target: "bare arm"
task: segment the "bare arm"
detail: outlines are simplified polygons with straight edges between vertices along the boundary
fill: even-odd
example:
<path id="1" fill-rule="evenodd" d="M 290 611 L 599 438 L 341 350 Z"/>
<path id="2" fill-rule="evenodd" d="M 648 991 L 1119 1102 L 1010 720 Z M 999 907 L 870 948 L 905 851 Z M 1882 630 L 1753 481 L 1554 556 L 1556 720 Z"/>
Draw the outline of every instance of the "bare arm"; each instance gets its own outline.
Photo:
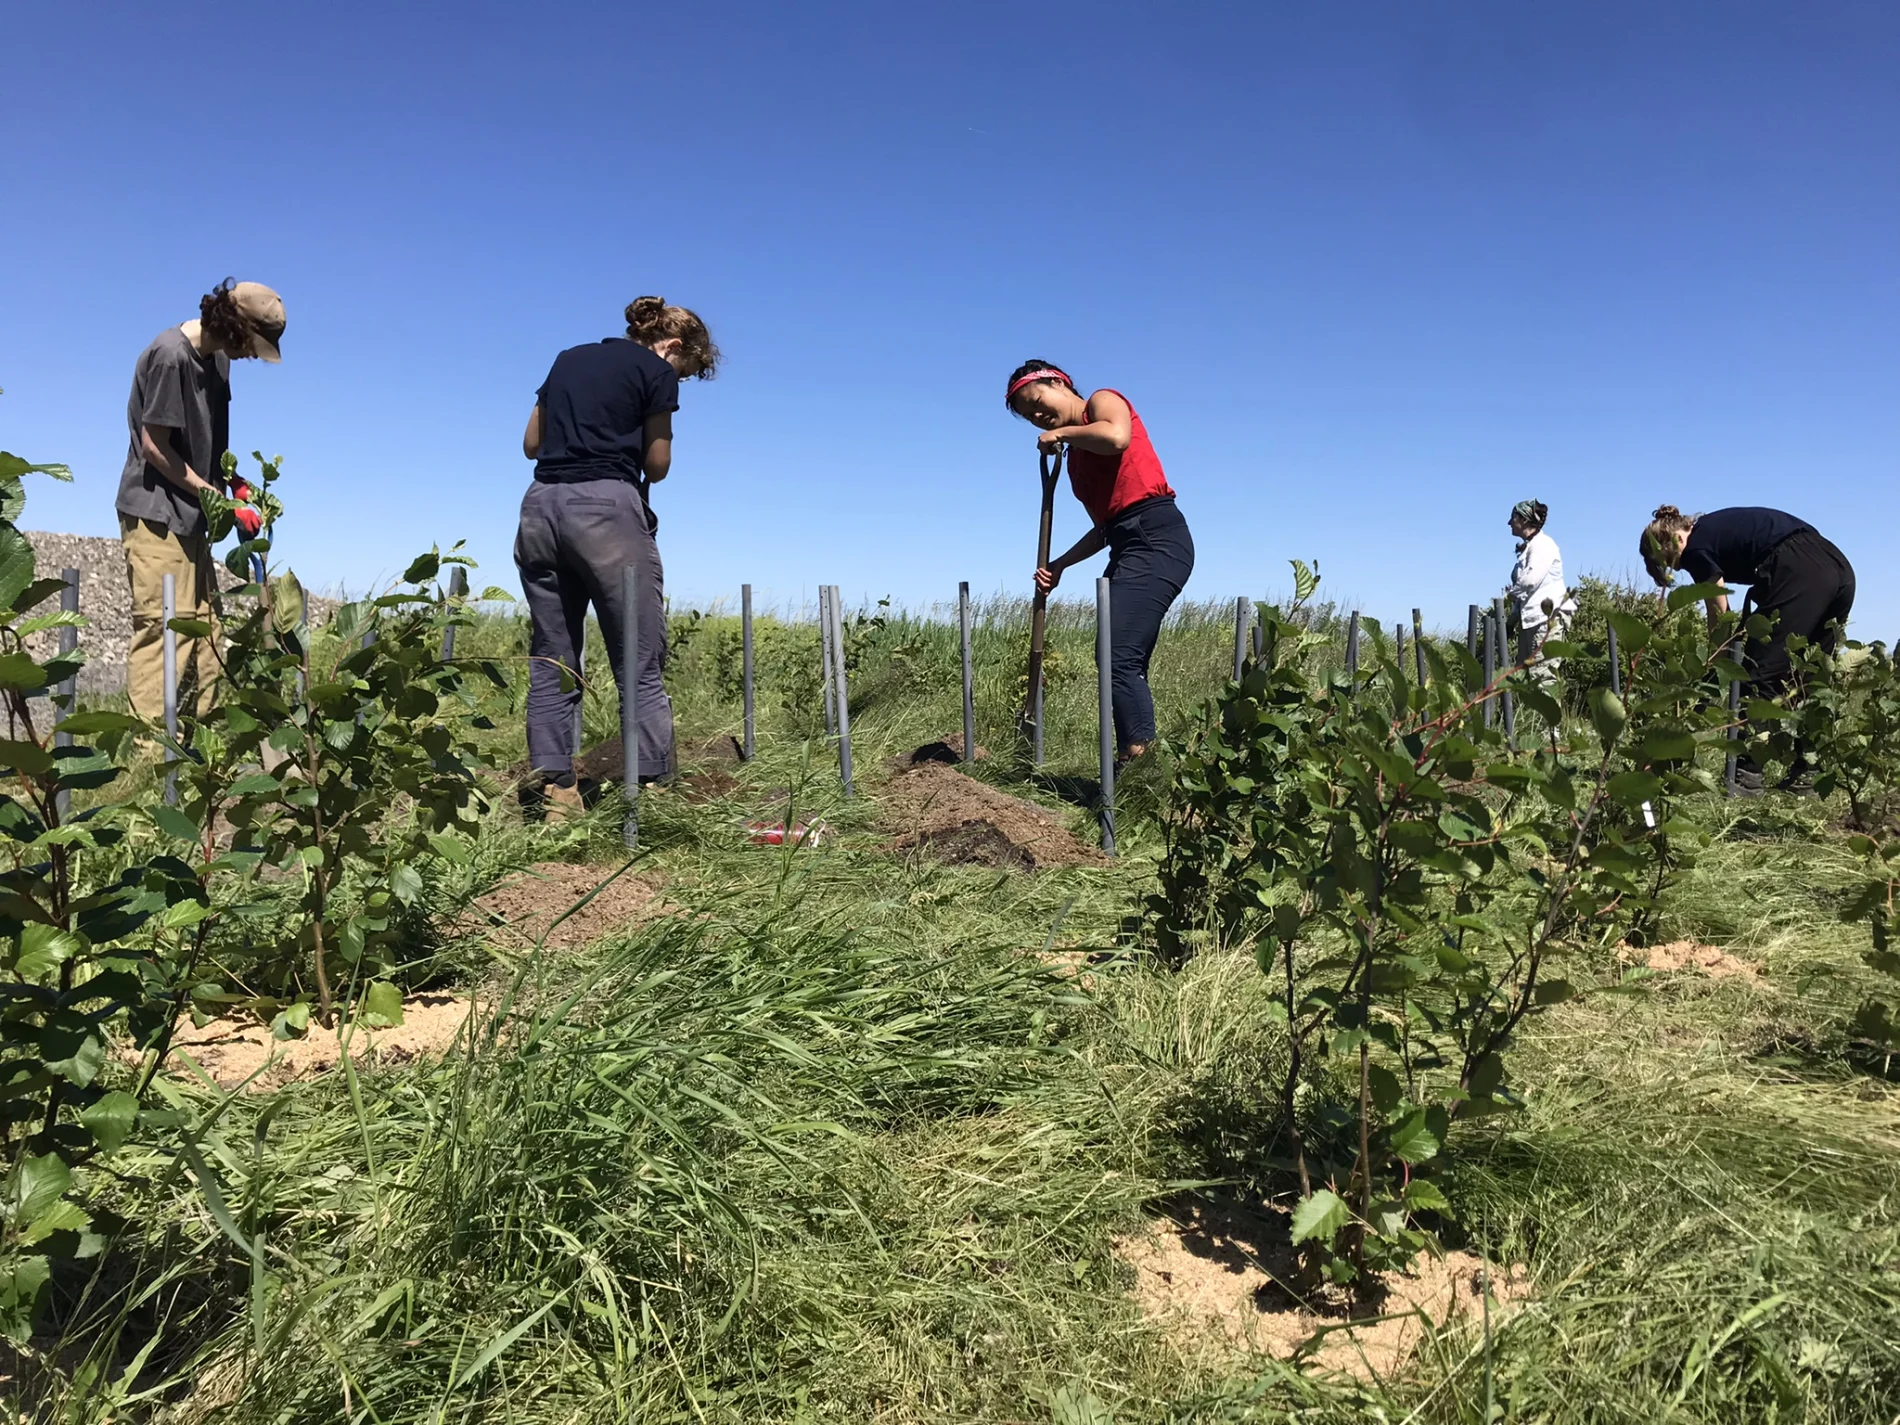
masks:
<path id="1" fill-rule="evenodd" d="M 1105 534 L 1099 526 L 1091 529 L 1063 554 L 1051 560 L 1048 566 L 1036 572 L 1035 581 L 1039 589 L 1046 593 L 1054 589 L 1059 582 L 1062 572 L 1102 551 L 1107 547 Z"/>
<path id="2" fill-rule="evenodd" d="M 523 443 L 523 452 L 525 457 L 532 460 L 538 459 L 543 435 L 543 408 L 537 403 L 530 415 L 524 432 Z"/>
<path id="3" fill-rule="evenodd" d="M 141 454 L 145 461 L 160 472 L 167 481 L 194 495 L 205 489 L 221 489 L 222 485 L 215 485 L 202 477 L 171 449 L 169 439 L 171 427 L 140 425 Z"/>
<path id="4" fill-rule="evenodd" d="M 672 414 L 668 412 L 657 412 L 648 417 L 643 427 L 644 443 L 642 466 L 645 477 L 650 483 L 664 480 L 670 471 L 672 430 Z"/>
<path id="5" fill-rule="evenodd" d="M 1722 594 L 1709 600 L 1706 605 L 1711 632 L 1713 632 L 1719 616 L 1728 613 L 1730 608 L 1729 599 L 1726 591 Z M 1718 578 L 1715 582 L 1719 585 L 1724 582 Z"/>
<path id="6" fill-rule="evenodd" d="M 1059 428 L 1042 434 L 1038 443 L 1049 449 L 1058 443 L 1067 443 L 1095 453 L 1114 455 L 1126 450 L 1132 438 L 1132 413 L 1127 403 L 1112 392 L 1100 391 L 1091 396 L 1087 405 L 1088 424 Z"/>

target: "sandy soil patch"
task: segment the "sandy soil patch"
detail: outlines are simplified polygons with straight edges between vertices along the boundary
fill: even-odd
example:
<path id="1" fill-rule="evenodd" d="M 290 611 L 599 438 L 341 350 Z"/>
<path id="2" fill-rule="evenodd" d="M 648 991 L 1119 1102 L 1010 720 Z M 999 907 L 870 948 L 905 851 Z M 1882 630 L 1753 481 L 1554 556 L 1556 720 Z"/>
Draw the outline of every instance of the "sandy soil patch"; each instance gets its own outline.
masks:
<path id="1" fill-rule="evenodd" d="M 1721 949 L 1689 940 L 1680 940 L 1646 948 L 1623 946 L 1618 950 L 1618 959 L 1627 964 L 1634 964 L 1659 972 L 1695 972 L 1717 979 L 1740 977 L 1759 983 L 1763 973 L 1754 963 L 1740 959 Z"/>
<path id="2" fill-rule="evenodd" d="M 1027 871 L 1053 866 L 1110 864 L 1101 851 L 1080 841 L 1054 812 L 1000 791 L 939 762 L 926 761 L 894 777 L 880 790 L 885 825 L 896 834 L 896 849 L 925 848 L 940 859 L 956 864 L 977 864 Z"/>
<path id="3" fill-rule="evenodd" d="M 549 949 L 573 948 L 611 934 L 620 933 L 669 911 L 670 905 L 662 899 L 656 878 L 626 873 L 616 879 L 578 911 L 554 925 L 555 920 L 614 873 L 609 868 L 547 861 L 516 873 L 475 901 L 458 926 L 466 933 L 483 934 L 505 948 L 531 949 L 545 932 Z"/>
<path id="4" fill-rule="evenodd" d="M 454 1044 L 472 1007 L 468 997 L 445 994 L 419 994 L 405 999 L 403 1024 L 386 1028 L 355 1027 L 326 1030 L 313 1023 L 303 1038 L 275 1041 L 267 1024 L 218 1017 L 200 1028 L 186 1021 L 177 1029 L 174 1052 L 186 1052 L 220 1086 L 231 1090 L 243 1084 L 251 1091 L 268 1091 L 333 1070 L 342 1061 L 342 1034 L 348 1033 L 350 1058 L 356 1063 L 398 1064 L 442 1056 Z M 174 1065 L 170 1072 L 185 1072 L 183 1065 Z"/>
<path id="5" fill-rule="evenodd" d="M 1146 1232 L 1119 1240 L 1116 1253 L 1136 1270 L 1135 1296 L 1145 1316 L 1157 1322 L 1186 1354 L 1256 1352 L 1362 1380 L 1387 1379 L 1400 1372 L 1431 1329 L 1480 1322 L 1484 1308 L 1480 1285 L 1486 1278 L 1487 1264 L 1472 1254 L 1454 1251 L 1442 1259 L 1422 1255 L 1409 1274 L 1385 1277 L 1383 1299 L 1348 1304 L 1344 1299 L 1301 1301 L 1288 1287 L 1295 1280 L 1296 1256 L 1286 1240 L 1285 1220 L 1200 1207 L 1183 1221 L 1156 1220 Z M 1493 1322 L 1529 1292 L 1523 1272 L 1488 1269 Z"/>

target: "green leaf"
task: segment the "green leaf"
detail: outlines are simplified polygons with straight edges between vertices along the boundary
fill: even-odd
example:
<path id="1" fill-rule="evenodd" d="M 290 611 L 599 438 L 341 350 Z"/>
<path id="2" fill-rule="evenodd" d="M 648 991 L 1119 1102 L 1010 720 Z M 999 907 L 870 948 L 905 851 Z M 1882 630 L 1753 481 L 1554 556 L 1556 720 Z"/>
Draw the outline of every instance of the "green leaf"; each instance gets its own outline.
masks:
<path id="1" fill-rule="evenodd" d="M 1533 993 L 1534 1003 L 1540 1006 L 1564 1002 L 1579 997 L 1578 992 L 1573 985 L 1560 979 L 1539 980 Z"/>
<path id="2" fill-rule="evenodd" d="M 182 840 L 195 843 L 200 837 L 200 828 L 177 807 L 158 803 L 146 809 L 153 822 L 163 834 Z"/>
<path id="3" fill-rule="evenodd" d="M 423 892 L 424 884 L 420 873 L 412 864 L 404 863 L 396 867 L 391 875 L 391 892 L 405 905 L 413 905 Z"/>
<path id="4" fill-rule="evenodd" d="M 1419 1108 L 1391 1128 L 1389 1138 L 1391 1150 L 1396 1157 L 1409 1164 L 1424 1162 L 1435 1156 L 1443 1145 L 1428 1123 L 1427 1109 Z"/>
<path id="5" fill-rule="evenodd" d="M 1688 760 L 1695 757 L 1698 742 L 1692 733 L 1678 729 L 1659 729 L 1646 735 L 1639 746 L 1637 755 L 1641 760 L 1652 762 Z"/>
<path id="6" fill-rule="evenodd" d="M 0 654 L 0 689 L 29 691 L 46 686 L 48 679 L 44 670 L 27 653 L 15 651 Z"/>
<path id="7" fill-rule="evenodd" d="M 1436 1184 L 1427 1179 L 1414 1177 L 1405 1187 L 1401 1195 L 1406 1207 L 1413 1211 L 1432 1211 L 1448 1214 L 1451 1209 L 1450 1204 Z"/>
<path id="8" fill-rule="evenodd" d="M 404 582 L 415 584 L 423 583 L 434 578 L 441 567 L 440 550 L 432 550 L 427 553 L 416 557 L 407 568 L 403 576 Z"/>
<path id="9" fill-rule="evenodd" d="M 1638 807 L 1645 801 L 1652 801 L 1661 796 L 1663 789 L 1661 779 L 1651 773 L 1638 771 L 1626 771 L 1612 777 L 1606 787 L 1606 793 L 1612 800 L 1629 807 Z"/>
<path id="10" fill-rule="evenodd" d="M 275 627 L 280 632 L 288 632 L 297 627 L 303 616 L 304 599 L 302 587 L 293 571 L 286 570 L 272 577 L 270 584 L 272 614 Z"/>
<path id="11" fill-rule="evenodd" d="M 1622 734 L 1627 722 L 1627 714 L 1621 698 L 1607 688 L 1599 688 L 1590 693 L 1589 706 L 1591 721 L 1598 735 L 1606 747 L 1615 744 Z"/>
<path id="12" fill-rule="evenodd" d="M 0 772 L 19 772 L 31 777 L 41 776 L 52 770 L 55 764 L 52 754 L 34 742 L 23 740 L 0 739 Z"/>
<path id="13" fill-rule="evenodd" d="M 465 838 L 451 833 L 430 833 L 429 838 L 430 844 L 438 856 L 454 865 L 461 866 L 469 863 L 472 853 L 470 845 Z"/>
<path id="14" fill-rule="evenodd" d="M 71 1170 L 67 1163 L 55 1154 L 24 1157 L 12 1177 L 9 1194 L 15 1206 L 16 1222 L 29 1223 L 50 1209 L 71 1187 Z"/>
<path id="15" fill-rule="evenodd" d="M 1346 1203 L 1330 1189 L 1321 1188 L 1297 1204 L 1291 1218 L 1291 1243 L 1296 1246 L 1307 1240 L 1319 1240 L 1330 1248 L 1338 1232 L 1349 1223 L 1351 1215 Z"/>
<path id="16" fill-rule="evenodd" d="M 20 476 L 31 473 L 43 474 L 63 482 L 69 482 L 73 479 L 69 466 L 59 463 L 31 463 L 9 452 L 0 451 L 0 479 L 17 480 Z"/>
<path id="17" fill-rule="evenodd" d="M 0 611 L 10 613 L 15 610 L 17 602 L 34 581 L 35 557 L 32 545 L 19 530 L 7 524 L 0 526 Z"/>
<path id="18" fill-rule="evenodd" d="M 168 907 L 161 921 L 169 929 L 183 929 L 197 924 L 211 915 L 211 906 L 197 899 L 184 899 Z"/>
<path id="19" fill-rule="evenodd" d="M 113 1091 L 107 1093 L 79 1114 L 80 1121 L 104 1152 L 115 1152 L 129 1136 L 137 1118 L 138 1102 L 134 1095 L 123 1091 Z"/>
<path id="20" fill-rule="evenodd" d="M 144 727 L 142 720 L 130 715 L 105 711 L 81 711 L 61 720 L 56 730 L 78 737 L 102 733 L 132 731 Z"/>
<path id="21" fill-rule="evenodd" d="M 1666 599 L 1666 607 L 1672 614 L 1699 602 L 1706 603 L 1726 596 L 1729 591 L 1721 583 L 1697 583 L 1671 588 Z"/>
<path id="22" fill-rule="evenodd" d="M 40 922 L 31 922 L 20 933 L 20 950 L 13 972 L 23 981 L 38 982 L 48 977 L 68 960 L 84 953 L 88 944 L 80 934 Z"/>
<path id="23" fill-rule="evenodd" d="M 403 1005 L 401 992 L 396 986 L 386 981 L 372 981 L 365 992 L 362 1009 L 362 1021 L 371 1027 L 394 1027 L 403 1024 Z"/>
<path id="24" fill-rule="evenodd" d="M 1651 629 L 1647 623 L 1624 611 L 1612 610 L 1607 615 L 1607 621 L 1617 634 L 1621 652 L 1632 652 L 1640 650 L 1647 646 L 1651 639 Z"/>
<path id="25" fill-rule="evenodd" d="M 189 638 L 199 638 L 208 637 L 212 631 L 212 626 L 208 621 L 183 617 L 175 617 L 165 626 L 181 636 Z"/>

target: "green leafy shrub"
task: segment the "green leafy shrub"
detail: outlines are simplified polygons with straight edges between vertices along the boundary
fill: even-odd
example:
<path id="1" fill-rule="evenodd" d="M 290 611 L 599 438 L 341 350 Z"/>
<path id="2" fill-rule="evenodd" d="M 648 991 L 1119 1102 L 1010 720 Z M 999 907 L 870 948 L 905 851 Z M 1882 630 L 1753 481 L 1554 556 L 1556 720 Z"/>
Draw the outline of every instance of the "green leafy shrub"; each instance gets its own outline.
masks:
<path id="1" fill-rule="evenodd" d="M 1428 648 L 1426 686 L 1377 638 L 1357 673 L 1305 671 L 1317 632 L 1302 607 L 1319 580 L 1296 563 L 1296 601 L 1286 610 L 1262 605 L 1263 653 L 1215 700 L 1202 733 L 1175 751 L 1179 765 L 1152 924 L 1163 954 L 1176 960 L 1211 942 L 1248 944 L 1276 985 L 1289 1048 L 1280 1101 L 1300 1195 L 1291 1226 L 1310 1266 L 1343 1283 L 1410 1258 L 1427 1240 L 1414 1215 L 1451 1209 L 1429 1172 L 1457 1121 L 1515 1106 L 1504 1055 L 1524 1018 L 1577 993 L 1560 972 L 1567 956 L 1617 939 L 1665 887 L 1681 845 L 1701 835 L 1679 807 L 1716 784 L 1703 756 L 1727 731 L 1721 688 L 1734 673 L 1692 621 L 1611 612 L 1626 661 L 1627 700 L 1596 690 L 1589 732 L 1515 757 L 1477 711 L 1507 685 L 1482 686 L 1466 652 Z M 1319 1122 L 1302 1111 L 1299 1091 L 1317 1059 L 1344 1081 Z M 1520 702 L 1559 729 L 1556 702 L 1525 672 L 1507 683 Z M 1672 614 L 1707 592 L 1690 588 L 1671 597 Z"/>

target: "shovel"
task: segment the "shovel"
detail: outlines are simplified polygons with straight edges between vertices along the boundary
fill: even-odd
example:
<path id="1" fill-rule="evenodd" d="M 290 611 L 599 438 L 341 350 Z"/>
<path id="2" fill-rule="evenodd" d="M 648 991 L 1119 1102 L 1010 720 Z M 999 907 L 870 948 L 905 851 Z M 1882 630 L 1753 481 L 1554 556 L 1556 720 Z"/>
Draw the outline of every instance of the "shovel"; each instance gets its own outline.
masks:
<path id="1" fill-rule="evenodd" d="M 1027 702 L 1021 725 L 1031 738 L 1033 763 L 1040 766 L 1043 756 L 1043 673 L 1047 595 L 1038 587 L 1033 598 L 1028 674 Z M 1046 567 L 1050 557 L 1054 496 L 1062 462 L 1062 450 L 1058 449 L 1040 454 L 1042 491 L 1036 568 Z"/>

